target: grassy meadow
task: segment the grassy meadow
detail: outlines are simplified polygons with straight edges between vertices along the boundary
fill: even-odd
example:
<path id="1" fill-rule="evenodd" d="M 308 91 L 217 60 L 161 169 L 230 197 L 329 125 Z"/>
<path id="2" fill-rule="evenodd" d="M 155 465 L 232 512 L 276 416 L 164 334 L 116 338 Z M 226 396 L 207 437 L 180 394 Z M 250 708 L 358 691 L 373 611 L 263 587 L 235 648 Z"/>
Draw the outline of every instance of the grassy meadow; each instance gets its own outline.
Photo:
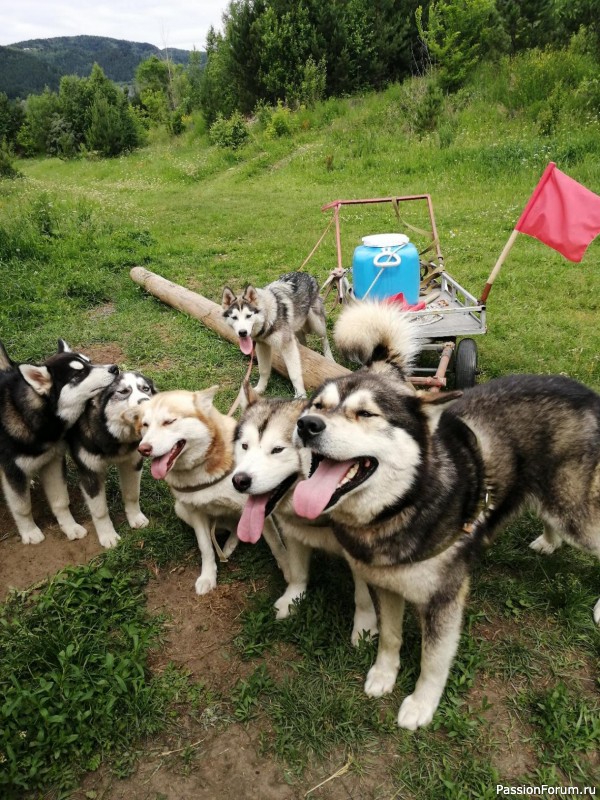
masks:
<path id="1" fill-rule="evenodd" d="M 88 566 L 71 568 L 34 592 L 14 592 L 0 612 L 0 792 L 8 798 L 70 796 L 86 772 L 103 768 L 127 776 L 155 736 L 177 730 L 183 753 L 175 768 L 202 772 L 202 752 L 189 749 L 181 719 L 191 716 L 209 731 L 239 724 L 260 730 L 261 758 L 276 760 L 283 786 L 299 798 L 320 781 L 307 779 L 349 763 L 344 782 L 355 793 L 335 794 L 336 779 L 308 795 L 317 798 L 493 798 L 498 784 L 594 786 L 600 773 L 599 633 L 590 616 L 599 588 L 597 562 L 566 547 L 545 558 L 526 548 L 541 530 L 533 515 L 515 521 L 477 569 L 460 649 L 442 704 L 430 727 L 415 734 L 395 729 L 395 715 L 418 675 L 419 635 L 409 614 L 401 673 L 394 694 L 378 701 L 362 695 L 362 682 L 376 650 L 371 642 L 352 650 L 349 639 L 352 588 L 343 565 L 315 556 L 310 594 L 290 620 L 276 623 L 271 607 L 283 582 L 265 549 L 239 548 L 219 581 L 246 581 L 249 590 L 231 669 L 244 665 L 234 691 L 226 695 L 178 670 L 152 671 L 151 656 L 161 645 L 163 620 L 146 613 L 143 590 L 155 571 L 197 561 L 193 533 L 175 518 L 168 491 L 144 473 L 141 504 L 152 525 L 142 532 L 119 526 L 124 541 Z M 225 412 L 236 395 L 247 364 L 237 349 L 194 321 L 145 294 L 129 277 L 130 267 L 140 265 L 219 302 L 223 285 L 264 284 L 301 265 L 329 221 L 320 206 L 336 199 L 431 193 L 447 271 L 477 296 L 547 163 L 553 159 L 561 170 L 600 193 L 600 135 L 598 119 L 561 116 L 545 127 L 524 110 L 511 108 L 488 89 L 492 77 L 482 72 L 479 82 L 446 102 L 431 130 L 418 132 L 413 110 L 423 102 L 422 82 L 416 79 L 364 97 L 330 101 L 286 116 L 287 135 L 270 138 L 256 121 L 247 144 L 236 152 L 210 146 L 201 119 L 191 119 L 183 136 L 171 140 L 156 132 L 148 148 L 114 160 L 32 160 L 17 163 L 22 179 L 0 181 L 0 337 L 14 360 L 39 360 L 51 353 L 59 335 L 81 351 L 110 347 L 121 354 L 121 365 L 148 373 L 160 389 L 222 386 L 216 404 Z M 480 380 L 513 372 L 565 373 L 600 390 L 600 239 L 592 244 L 580 265 L 572 264 L 536 240 L 520 235 L 487 301 L 489 332 L 479 340 Z M 398 228 L 391 212 L 358 208 L 346 212 L 343 233 L 347 263 L 361 235 Z M 331 233 L 306 268 L 323 281 L 336 261 Z M 420 208 L 402 208 L 405 220 L 422 228 L 427 221 Z M 115 476 L 108 482 L 111 509 L 121 508 Z M 289 385 L 273 377 L 269 393 L 290 395 Z"/>

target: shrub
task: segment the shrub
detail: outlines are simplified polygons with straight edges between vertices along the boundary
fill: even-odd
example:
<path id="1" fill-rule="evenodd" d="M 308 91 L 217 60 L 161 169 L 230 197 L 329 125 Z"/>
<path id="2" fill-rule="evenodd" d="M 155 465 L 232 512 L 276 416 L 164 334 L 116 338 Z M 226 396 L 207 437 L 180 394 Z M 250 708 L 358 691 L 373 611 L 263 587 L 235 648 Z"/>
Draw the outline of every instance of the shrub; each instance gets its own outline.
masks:
<path id="1" fill-rule="evenodd" d="M 248 127 L 242 115 L 238 112 L 234 112 L 227 120 L 219 114 L 216 120 L 211 126 L 209 130 L 209 138 L 211 143 L 225 148 L 237 149 L 245 143 L 249 136 L 249 132 Z"/>
<path id="2" fill-rule="evenodd" d="M 21 176 L 21 173 L 14 167 L 11 150 L 3 139 L 0 143 L 0 178 L 4 178 L 13 179 Z"/>
<path id="3" fill-rule="evenodd" d="M 272 111 L 270 120 L 265 131 L 266 138 L 278 138 L 291 135 L 293 131 L 294 127 L 293 119 L 291 110 L 279 101 L 276 108 Z"/>

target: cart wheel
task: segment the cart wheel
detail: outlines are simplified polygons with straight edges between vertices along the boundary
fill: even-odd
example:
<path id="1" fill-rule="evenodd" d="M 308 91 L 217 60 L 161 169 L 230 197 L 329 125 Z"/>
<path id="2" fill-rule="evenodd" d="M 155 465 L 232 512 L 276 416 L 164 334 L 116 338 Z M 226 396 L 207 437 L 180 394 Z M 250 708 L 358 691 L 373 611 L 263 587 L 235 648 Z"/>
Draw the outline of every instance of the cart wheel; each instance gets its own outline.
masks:
<path id="1" fill-rule="evenodd" d="M 476 342 L 470 338 L 465 338 L 460 341 L 456 349 L 454 370 L 455 378 L 455 389 L 463 389 L 473 387 L 476 381 L 477 367 L 477 363 L 478 359 Z"/>

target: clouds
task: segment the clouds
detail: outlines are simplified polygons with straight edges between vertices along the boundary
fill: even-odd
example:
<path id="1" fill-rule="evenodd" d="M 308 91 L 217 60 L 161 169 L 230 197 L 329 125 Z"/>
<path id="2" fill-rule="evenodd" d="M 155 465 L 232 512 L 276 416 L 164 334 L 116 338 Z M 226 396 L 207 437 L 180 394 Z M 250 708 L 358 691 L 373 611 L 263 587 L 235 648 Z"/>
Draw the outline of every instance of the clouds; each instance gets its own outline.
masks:
<path id="1" fill-rule="evenodd" d="M 12 6 L 10 13 L 5 13 L 0 28 L 0 46 L 30 39 L 83 35 L 103 36 L 139 42 L 147 42 L 162 48 L 166 47 L 204 50 L 206 35 L 211 25 L 217 29 L 222 29 L 222 14 L 229 5 L 229 0 L 61 0 L 50 3 L 46 0 L 21 0 Z"/>

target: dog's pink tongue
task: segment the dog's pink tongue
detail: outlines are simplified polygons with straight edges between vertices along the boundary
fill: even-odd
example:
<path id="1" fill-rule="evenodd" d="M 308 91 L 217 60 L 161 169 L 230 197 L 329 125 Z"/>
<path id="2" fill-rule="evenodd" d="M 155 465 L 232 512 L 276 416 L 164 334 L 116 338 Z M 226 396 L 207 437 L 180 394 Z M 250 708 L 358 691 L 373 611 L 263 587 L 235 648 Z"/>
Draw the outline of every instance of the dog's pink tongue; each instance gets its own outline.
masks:
<path id="1" fill-rule="evenodd" d="M 264 526 L 266 505 L 270 496 L 270 492 L 258 495 L 249 495 L 237 527 L 237 534 L 239 539 L 244 542 L 254 544 L 260 539 Z"/>
<path id="2" fill-rule="evenodd" d="M 159 458 L 152 459 L 151 466 L 151 473 L 154 478 L 158 480 L 164 479 L 168 471 L 168 464 L 170 455 L 170 451 L 163 456 Z"/>
<path id="3" fill-rule="evenodd" d="M 250 336 L 246 336 L 244 337 L 239 337 L 239 346 L 241 351 L 246 355 L 250 355 L 252 351 L 252 347 L 253 345 L 252 340 Z"/>
<path id="4" fill-rule="evenodd" d="M 339 483 L 354 464 L 355 460 L 340 462 L 324 459 L 320 463 L 311 477 L 297 484 L 293 497 L 293 506 L 297 515 L 310 519 L 315 519 L 324 511 Z"/>

